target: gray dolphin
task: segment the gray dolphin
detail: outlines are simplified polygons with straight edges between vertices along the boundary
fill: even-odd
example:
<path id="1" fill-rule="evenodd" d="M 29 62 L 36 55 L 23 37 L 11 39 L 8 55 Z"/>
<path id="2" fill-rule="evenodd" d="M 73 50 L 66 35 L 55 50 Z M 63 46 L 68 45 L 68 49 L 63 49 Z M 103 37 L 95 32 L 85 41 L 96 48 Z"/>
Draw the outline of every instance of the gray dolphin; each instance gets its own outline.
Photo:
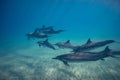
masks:
<path id="1" fill-rule="evenodd" d="M 47 28 L 44 24 L 41 29 L 40 27 L 38 30 L 40 32 L 49 31 L 53 30 L 53 26 L 48 26 Z"/>
<path id="2" fill-rule="evenodd" d="M 78 62 L 87 61 L 91 61 L 104 60 L 104 58 L 111 56 L 110 51 L 108 47 L 108 45 L 103 51 L 97 52 L 78 52 L 75 54 L 72 53 L 71 55 L 71 53 L 67 54 L 60 55 L 52 59 L 56 59 L 62 61 L 65 65 L 69 66 L 68 62 Z"/>
<path id="3" fill-rule="evenodd" d="M 43 33 L 45 32 L 43 31 L 49 31 L 53 30 L 53 26 L 48 26 L 47 28 L 44 24 L 41 28 L 37 28 L 33 31 L 36 33 L 36 32 Z"/>
<path id="4" fill-rule="evenodd" d="M 108 44 L 116 42 L 117 41 L 111 40 L 107 40 L 96 42 L 92 42 L 90 38 L 89 38 L 85 44 L 80 46 L 73 49 L 73 52 L 78 52 L 90 50 L 104 46 Z"/>
<path id="5" fill-rule="evenodd" d="M 67 42 L 59 42 L 54 45 L 58 46 L 60 48 L 68 48 L 73 49 L 77 47 L 77 46 L 71 44 L 70 40 L 65 41 Z"/>
<path id="6" fill-rule="evenodd" d="M 47 38 L 49 36 L 47 35 L 42 33 L 32 32 L 31 33 L 27 33 L 26 36 L 28 37 L 28 41 L 30 38 Z"/>
<path id="7" fill-rule="evenodd" d="M 44 46 L 52 49 L 55 50 L 55 48 L 48 40 L 47 38 L 45 41 L 40 41 L 36 42 L 40 45 L 38 46 Z"/>
<path id="8" fill-rule="evenodd" d="M 52 28 L 49 30 L 44 30 L 43 33 L 48 34 L 57 34 L 63 32 L 65 30 L 55 30 Z"/>

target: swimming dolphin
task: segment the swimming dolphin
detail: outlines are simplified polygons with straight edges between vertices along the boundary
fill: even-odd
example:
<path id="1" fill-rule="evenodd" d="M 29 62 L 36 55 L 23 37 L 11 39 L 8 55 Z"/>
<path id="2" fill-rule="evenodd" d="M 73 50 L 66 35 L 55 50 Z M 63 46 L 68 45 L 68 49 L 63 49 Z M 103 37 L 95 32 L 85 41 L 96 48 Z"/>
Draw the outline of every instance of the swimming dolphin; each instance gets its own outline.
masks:
<path id="1" fill-rule="evenodd" d="M 40 41 L 36 42 L 40 45 L 38 46 L 44 46 L 52 49 L 55 50 L 55 48 L 48 40 L 47 38 L 45 41 Z"/>
<path id="2" fill-rule="evenodd" d="M 30 32 L 32 33 L 27 33 L 26 36 L 28 37 L 28 41 L 30 38 L 47 38 L 49 36 L 47 35 L 42 33 L 34 32 Z"/>
<path id="3" fill-rule="evenodd" d="M 104 58 L 111 56 L 109 52 L 110 52 L 109 47 L 108 49 L 108 45 L 103 51 L 97 52 L 78 52 L 75 54 L 72 53 L 71 55 L 71 53 L 67 54 L 60 55 L 54 58 L 51 59 L 56 59 L 61 61 L 67 66 L 69 66 L 68 62 L 78 62 L 87 61 L 91 61 L 104 60 Z"/>
<path id="4" fill-rule="evenodd" d="M 108 44 L 116 42 L 117 41 L 111 40 L 107 40 L 96 42 L 92 42 L 90 38 L 89 38 L 85 44 L 78 47 L 74 49 L 73 48 L 73 52 L 78 52 L 90 50 L 104 46 Z"/>
<path id="5" fill-rule="evenodd" d="M 33 31 L 36 32 L 43 33 L 45 31 L 51 31 L 53 28 L 53 26 L 48 26 L 47 28 L 44 24 L 41 28 L 37 28 Z"/>
<path id="6" fill-rule="evenodd" d="M 40 27 L 39 30 L 38 28 L 39 32 L 42 32 L 49 31 L 53 30 L 53 26 L 48 26 L 47 28 L 44 24 L 41 29 Z"/>
<path id="7" fill-rule="evenodd" d="M 44 30 L 43 33 L 48 34 L 57 34 L 63 32 L 65 30 L 55 30 L 52 28 L 49 30 Z"/>
<path id="8" fill-rule="evenodd" d="M 73 49 L 77 47 L 77 46 L 71 44 L 70 40 L 65 41 L 67 42 L 59 42 L 54 45 L 58 46 L 60 48 L 68 48 Z"/>

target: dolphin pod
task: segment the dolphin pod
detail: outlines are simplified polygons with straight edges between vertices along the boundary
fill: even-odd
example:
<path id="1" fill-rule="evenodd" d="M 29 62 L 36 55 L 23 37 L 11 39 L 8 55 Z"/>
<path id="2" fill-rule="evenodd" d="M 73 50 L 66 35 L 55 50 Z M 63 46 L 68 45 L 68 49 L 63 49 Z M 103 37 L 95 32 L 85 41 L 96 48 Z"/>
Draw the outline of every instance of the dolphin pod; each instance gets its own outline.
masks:
<path id="1" fill-rule="evenodd" d="M 53 59 L 62 61 L 66 66 L 69 66 L 68 62 L 77 62 L 90 61 L 105 60 L 103 59 L 110 56 L 115 58 L 117 56 L 115 55 L 120 55 L 120 51 L 118 49 L 118 51 L 110 49 L 109 49 L 108 45 L 103 51 L 97 52 L 88 52 L 86 51 L 92 50 L 97 48 L 102 47 L 108 44 L 116 42 L 117 41 L 111 40 L 105 40 L 96 42 L 92 42 L 90 38 L 89 38 L 86 43 L 80 46 L 73 46 L 69 48 L 74 49 L 73 50 L 71 53 L 60 55 L 56 57 L 52 58 Z M 59 45 L 58 44 L 57 42 L 57 46 L 63 45 L 61 46 L 65 48 L 66 47 L 65 42 L 63 42 L 65 43 L 62 42 L 61 44 L 59 41 Z M 69 43 L 70 45 L 67 45 L 67 47 L 68 49 L 68 46 L 71 46 L 70 40 L 69 42 L 68 40 L 66 43 Z"/>
<path id="2" fill-rule="evenodd" d="M 46 27 L 44 24 L 42 27 L 43 28 L 36 28 L 35 31 L 38 32 L 50 35 L 51 34 L 57 34 L 63 32 L 64 30 L 59 29 L 61 30 L 56 30 L 52 27 L 54 26 L 50 26 Z"/>
<path id="3" fill-rule="evenodd" d="M 56 45 L 59 49 L 60 48 L 64 49 L 67 48 L 72 50 L 73 51 L 67 54 L 66 53 L 62 55 L 59 55 L 51 59 L 53 59 L 58 60 L 63 62 L 66 66 L 69 66 L 69 64 L 67 63 L 72 62 L 80 62 L 91 61 L 104 60 L 104 58 L 111 57 L 115 58 L 117 58 L 115 57 L 120 55 L 120 51 L 119 50 L 115 50 L 109 49 L 108 45 L 104 50 L 97 52 L 90 52 L 90 50 L 94 50 L 94 49 L 102 47 L 112 43 L 118 42 L 114 40 L 104 40 L 95 42 L 91 41 L 90 37 L 85 44 L 81 45 L 76 45 L 72 44 L 70 40 L 68 40 L 64 42 L 60 41 L 62 42 L 58 42 L 54 44 L 50 43 L 48 39 L 49 35 L 56 34 L 63 32 L 65 30 L 56 30 L 52 27 L 54 26 L 50 26 L 46 27 L 44 24 L 41 28 L 36 28 L 33 32 L 29 33 L 26 34 L 26 35 L 28 39 L 28 40 L 32 38 L 34 39 L 35 38 L 46 38 L 45 40 L 41 40 L 37 41 L 37 43 L 39 46 L 39 47 L 41 46 L 46 47 L 51 49 L 56 50 L 56 46 L 55 48 Z M 118 43 L 120 43 L 119 41 Z"/>
<path id="4" fill-rule="evenodd" d="M 101 47 L 111 43 L 117 42 L 113 40 L 105 40 L 96 42 L 92 42 L 90 38 L 89 38 L 87 42 L 84 44 L 78 47 L 73 49 L 73 52 L 78 52 L 87 51 Z"/>
<path id="5" fill-rule="evenodd" d="M 80 52 L 92 50 L 97 48 L 102 47 L 108 44 L 116 42 L 117 41 L 111 40 L 105 40 L 96 42 L 92 42 L 90 38 L 89 38 L 85 44 L 81 45 L 75 45 L 71 44 L 70 40 L 68 40 L 65 42 L 59 42 L 54 45 L 58 46 L 60 48 L 69 48 L 73 50 L 73 52 Z"/>
<path id="6" fill-rule="evenodd" d="M 63 32 L 65 30 L 55 30 L 54 31 L 53 26 L 48 26 L 47 28 L 44 24 L 41 28 L 37 28 L 32 32 L 26 34 L 26 35 L 28 38 L 28 40 L 32 38 L 48 38 L 49 36 L 47 35 L 56 34 Z"/>

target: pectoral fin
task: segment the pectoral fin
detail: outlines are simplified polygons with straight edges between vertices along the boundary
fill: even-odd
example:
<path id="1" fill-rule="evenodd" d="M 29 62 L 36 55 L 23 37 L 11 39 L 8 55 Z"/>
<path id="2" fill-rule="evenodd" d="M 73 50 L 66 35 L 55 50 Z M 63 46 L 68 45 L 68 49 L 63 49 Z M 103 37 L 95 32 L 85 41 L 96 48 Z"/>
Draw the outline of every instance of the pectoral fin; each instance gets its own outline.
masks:
<path id="1" fill-rule="evenodd" d="M 66 66 L 70 66 L 69 65 L 67 61 L 63 61 L 63 62 Z"/>

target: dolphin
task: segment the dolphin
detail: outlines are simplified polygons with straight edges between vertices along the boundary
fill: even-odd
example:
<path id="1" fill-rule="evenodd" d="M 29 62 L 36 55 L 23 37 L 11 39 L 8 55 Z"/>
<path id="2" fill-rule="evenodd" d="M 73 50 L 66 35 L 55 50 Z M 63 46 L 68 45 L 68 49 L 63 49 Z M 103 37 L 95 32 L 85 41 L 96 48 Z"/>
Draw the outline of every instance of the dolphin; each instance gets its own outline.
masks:
<path id="1" fill-rule="evenodd" d="M 44 30 L 43 33 L 48 34 L 57 34 L 63 32 L 65 30 L 55 30 L 52 28 L 49 30 Z"/>
<path id="2" fill-rule="evenodd" d="M 45 31 L 51 31 L 53 28 L 53 26 L 48 26 L 47 28 L 44 24 L 41 28 L 37 28 L 33 31 L 36 33 L 36 32 L 43 33 Z"/>
<path id="3" fill-rule="evenodd" d="M 58 46 L 60 48 L 66 48 L 75 49 L 77 46 L 71 44 L 70 40 L 65 41 L 67 42 L 59 42 L 54 45 Z"/>
<path id="4" fill-rule="evenodd" d="M 71 53 L 67 54 L 60 55 L 54 58 L 51 59 L 56 59 L 61 61 L 67 66 L 69 66 L 68 62 L 80 62 L 87 61 L 91 61 L 104 60 L 104 58 L 111 56 L 110 51 L 108 47 L 108 45 L 103 51 L 97 52 L 78 52 L 75 54 L 72 53 L 71 55 Z"/>
<path id="5" fill-rule="evenodd" d="M 28 33 L 25 35 L 29 38 L 27 39 L 30 40 L 30 38 L 47 38 L 49 36 L 47 35 L 42 33 L 34 32 L 30 32 L 32 33 Z"/>
<path id="6" fill-rule="evenodd" d="M 86 43 L 80 46 L 73 49 L 73 52 L 76 52 L 87 51 L 97 48 L 104 46 L 108 44 L 116 42 L 117 41 L 111 40 L 105 40 L 97 42 L 92 42 L 90 38 L 89 38 Z"/>
<path id="7" fill-rule="evenodd" d="M 48 40 L 47 38 L 45 41 L 40 41 L 36 42 L 40 45 L 38 46 L 44 46 L 52 49 L 55 50 L 55 48 Z"/>
<path id="8" fill-rule="evenodd" d="M 40 32 L 50 31 L 53 30 L 53 26 L 48 26 L 47 28 L 44 24 L 41 29 L 40 27 L 38 30 Z"/>

